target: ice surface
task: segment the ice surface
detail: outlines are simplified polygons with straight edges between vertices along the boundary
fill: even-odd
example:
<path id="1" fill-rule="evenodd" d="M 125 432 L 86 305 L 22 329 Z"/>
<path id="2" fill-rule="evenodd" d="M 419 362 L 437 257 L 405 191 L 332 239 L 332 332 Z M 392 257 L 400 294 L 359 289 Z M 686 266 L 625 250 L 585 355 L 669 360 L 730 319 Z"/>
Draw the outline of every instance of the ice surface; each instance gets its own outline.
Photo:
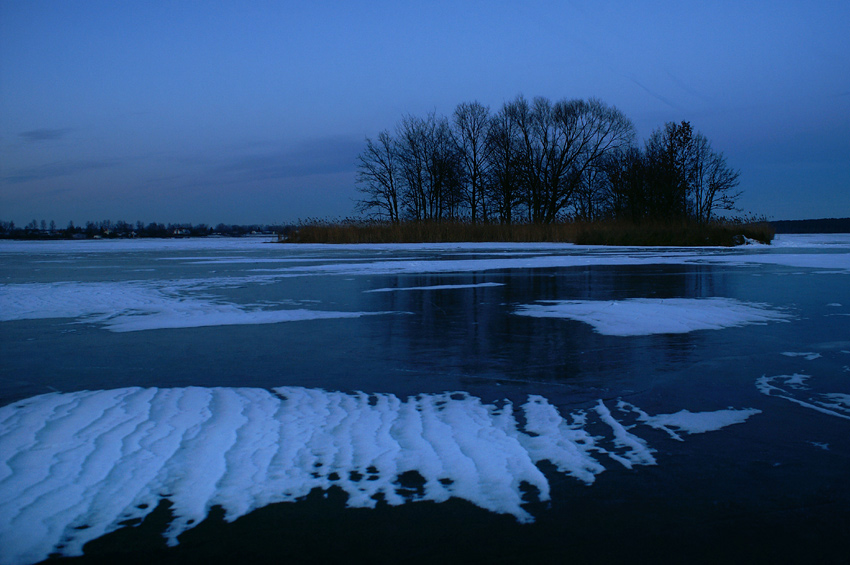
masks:
<path id="1" fill-rule="evenodd" d="M 443 285 L 422 286 L 412 287 L 402 287 L 382 288 L 363 291 L 369 293 L 402 291 L 427 290 L 449 290 L 475 288 L 482 288 L 489 287 L 504 286 L 504 283 L 499 283 L 491 282 L 489 283 L 467 284 Z"/>
<path id="2" fill-rule="evenodd" d="M 707 298 L 703 299 L 630 299 L 618 301 L 592 301 L 586 300 L 550 301 L 516 307 L 515 314 L 543 318 L 566 318 L 590 324 L 600 335 L 629 336 L 671 333 L 685 333 L 697 330 L 719 329 L 749 324 L 788 320 L 789 315 L 762 303 L 749 303 L 727 298 Z"/>
<path id="3" fill-rule="evenodd" d="M 86 542 L 118 528 L 123 521 L 143 519 L 164 497 L 171 501 L 174 518 L 165 534 L 172 545 L 183 531 L 202 521 L 214 505 L 221 505 L 229 521 L 267 504 L 298 500 L 315 488 L 326 489 L 334 485 L 347 492 L 350 507 L 373 507 L 381 496 L 391 506 L 417 500 L 441 502 L 455 496 L 488 510 L 512 515 L 521 522 L 534 519 L 523 507 L 523 482 L 536 488 L 542 501 L 549 498 L 549 483 L 536 464 L 548 459 L 561 471 L 589 484 L 610 460 L 628 467 L 656 464 L 650 446 L 614 417 L 602 400 L 589 409 L 564 416 L 542 396 L 532 396 L 521 408 L 524 418 L 518 420 L 509 401 L 490 406 L 465 393 L 424 394 L 403 400 L 391 394 L 344 393 L 294 387 L 273 389 L 188 387 L 168 389 L 136 388 L 41 395 L 0 408 L 0 563 L 35 563 L 53 552 L 78 556 Z M 698 433 L 741 422 L 757 411 L 723 410 L 713 413 L 643 416 L 648 425 Z M 414 470 L 425 480 L 419 492 L 403 488 L 397 477 Z"/>
<path id="4" fill-rule="evenodd" d="M 768 264 L 818 269 L 822 272 L 850 273 L 850 238 L 839 235 L 818 237 L 782 236 L 771 246 L 748 246 L 744 248 L 657 248 L 578 246 L 570 244 L 536 243 L 513 244 L 499 243 L 315 245 L 310 244 L 284 245 L 271 244 L 262 238 L 218 238 L 171 240 L 24 242 L 0 241 L 0 254 L 73 254 L 165 252 L 194 254 L 170 259 L 196 264 L 259 263 L 293 263 L 276 269 L 263 269 L 268 275 L 265 280 L 289 276 L 454 273 L 510 269 L 563 268 L 584 266 L 627 265 L 719 264 L 737 266 Z M 222 256 L 205 258 L 196 254 L 202 252 L 263 254 L 263 257 Z M 420 254 L 421 258 L 387 257 L 388 253 L 403 255 Z M 443 254 L 457 254 L 450 258 L 434 258 Z"/>
<path id="5" fill-rule="evenodd" d="M 196 295 L 186 295 L 173 288 L 162 288 L 151 284 L 106 282 L 98 283 L 61 283 L 0 285 L 0 321 L 52 318 L 73 318 L 102 325 L 112 332 L 127 332 L 156 329 L 230 325 L 261 324 L 336 318 L 351 318 L 382 313 L 386 312 L 354 312 L 294 309 L 271 310 L 258 307 L 241 305 Z"/>

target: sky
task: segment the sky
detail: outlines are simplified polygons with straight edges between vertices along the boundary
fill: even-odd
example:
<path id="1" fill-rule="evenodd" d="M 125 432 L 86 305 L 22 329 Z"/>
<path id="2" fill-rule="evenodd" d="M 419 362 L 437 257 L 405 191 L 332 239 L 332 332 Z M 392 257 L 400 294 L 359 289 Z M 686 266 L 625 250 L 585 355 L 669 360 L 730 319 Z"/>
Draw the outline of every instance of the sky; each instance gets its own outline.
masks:
<path id="1" fill-rule="evenodd" d="M 286 223 L 313 218 L 337 218 L 354 215 L 356 164 L 366 138 L 395 127 L 404 115 L 451 114 L 459 103 L 477 100 L 495 111 L 518 95 L 556 100 L 594 97 L 620 109 L 634 122 L 640 143 L 668 121 L 688 120 L 740 173 L 742 211 L 776 220 L 850 216 L 850 3 L 843 1 L 662 2 L 658 1 L 320 1 L 84 1 L 0 0 L 0 219 L 23 225 L 34 219 L 58 223 L 112 220 L 173 223 Z"/>

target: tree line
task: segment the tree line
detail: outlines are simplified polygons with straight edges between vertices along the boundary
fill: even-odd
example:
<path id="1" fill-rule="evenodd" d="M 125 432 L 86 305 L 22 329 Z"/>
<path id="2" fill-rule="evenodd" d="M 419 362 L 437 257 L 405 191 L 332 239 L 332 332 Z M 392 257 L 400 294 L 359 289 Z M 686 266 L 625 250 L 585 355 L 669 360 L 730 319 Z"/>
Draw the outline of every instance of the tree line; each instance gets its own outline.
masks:
<path id="1" fill-rule="evenodd" d="M 668 123 L 653 132 L 641 147 L 636 143 L 634 125 L 621 111 L 596 99 L 551 101 L 541 96 L 530 101 L 521 95 L 494 112 L 477 101 L 458 104 L 450 118 L 431 112 L 424 117 L 404 116 L 393 132 L 386 130 L 366 140 L 366 148 L 359 154 L 357 167 L 358 211 L 388 222 L 452 220 L 503 223 L 550 223 L 567 220 L 690 221 L 707 224 L 721 210 L 734 210 L 740 173 L 727 165 L 724 155 L 712 149 L 707 139 L 687 122 Z"/>
<path id="2" fill-rule="evenodd" d="M 146 224 L 142 222 L 130 223 L 123 221 L 112 221 L 108 220 L 97 222 L 88 221 L 80 227 L 71 222 L 64 228 L 59 228 L 54 221 L 33 220 L 23 227 L 16 226 L 14 222 L 0 221 L 0 238 L 5 239 L 99 239 L 130 238 L 163 238 L 219 236 L 236 237 L 255 234 L 285 234 L 292 230 L 292 226 L 274 225 L 237 225 L 220 223 L 214 227 L 206 224 L 194 224 L 189 223 L 167 224 L 153 222 Z"/>

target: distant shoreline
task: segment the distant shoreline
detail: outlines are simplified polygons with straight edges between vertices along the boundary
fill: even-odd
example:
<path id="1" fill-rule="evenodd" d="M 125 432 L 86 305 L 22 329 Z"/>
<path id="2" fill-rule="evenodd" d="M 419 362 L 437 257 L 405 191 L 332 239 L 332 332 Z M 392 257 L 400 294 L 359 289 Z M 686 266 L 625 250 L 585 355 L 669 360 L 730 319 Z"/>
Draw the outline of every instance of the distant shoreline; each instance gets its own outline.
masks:
<path id="1" fill-rule="evenodd" d="M 774 228 L 777 234 L 796 234 L 819 233 L 850 233 L 850 218 L 823 218 L 823 219 L 789 220 L 771 221 L 770 223 Z"/>
<path id="2" fill-rule="evenodd" d="M 823 218 L 819 219 L 713 223 L 707 225 L 674 223 L 666 224 L 648 222 L 640 224 L 621 222 L 566 222 L 547 224 L 502 224 L 453 222 L 405 222 L 394 224 L 355 219 L 319 221 L 294 225 L 275 225 L 225 226 L 221 224 L 214 229 L 206 226 L 149 224 L 143 228 L 122 224 L 132 229 L 110 229 L 98 225 L 96 229 L 76 227 L 43 230 L 31 227 L 0 230 L 0 240 L 52 241 L 57 240 L 229 238 L 270 237 L 286 243 L 407 243 L 512 242 L 516 243 L 553 242 L 600 245 L 703 246 L 735 246 L 751 240 L 769 244 L 776 234 L 850 233 L 850 218 Z"/>

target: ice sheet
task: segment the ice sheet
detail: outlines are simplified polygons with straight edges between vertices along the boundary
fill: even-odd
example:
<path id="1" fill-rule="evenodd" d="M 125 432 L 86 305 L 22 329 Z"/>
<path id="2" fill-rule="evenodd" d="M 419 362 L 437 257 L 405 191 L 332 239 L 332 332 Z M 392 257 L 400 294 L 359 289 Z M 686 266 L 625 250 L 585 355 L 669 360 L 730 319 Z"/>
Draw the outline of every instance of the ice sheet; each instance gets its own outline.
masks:
<path id="1" fill-rule="evenodd" d="M 523 419 L 516 418 L 510 401 L 491 406 L 465 393 L 425 394 L 403 400 L 391 394 L 344 393 L 294 387 L 273 389 L 191 387 L 170 389 L 136 388 L 41 395 L 0 408 L 0 563 L 35 563 L 53 552 L 78 556 L 86 542 L 118 528 L 123 521 L 143 519 L 164 497 L 171 501 L 174 518 L 165 534 L 172 545 L 180 534 L 203 520 L 214 505 L 222 506 L 227 521 L 274 502 L 296 501 L 315 488 L 326 489 L 334 485 L 347 492 L 350 507 L 373 507 L 381 496 L 390 505 L 420 500 L 440 502 L 456 496 L 491 511 L 513 515 L 520 522 L 534 519 L 524 508 L 523 483 L 535 487 L 541 500 L 549 499 L 549 483 L 536 464 L 549 460 L 561 471 L 589 484 L 612 461 L 628 467 L 655 464 L 652 448 L 629 427 L 618 421 L 604 402 L 564 416 L 542 396 L 532 396 L 521 408 Z M 649 425 L 700 433 L 743 421 L 757 411 L 722 411 L 711 413 L 645 416 Z M 399 475 L 415 471 L 425 480 L 422 490 L 410 490 L 399 484 Z"/>
<path id="2" fill-rule="evenodd" d="M 296 309 L 271 309 L 232 303 L 201 295 L 186 295 L 185 290 L 198 284 L 192 281 L 185 281 L 180 285 L 129 283 L 69 283 L 0 285 L 0 321 L 53 318 L 71 318 L 98 324 L 113 332 L 126 332 L 156 329 L 230 325 L 263 324 L 337 318 L 349 318 L 386 313 L 382 312 L 354 312 Z"/>
<path id="3" fill-rule="evenodd" d="M 816 269 L 821 272 L 850 273 L 850 236 L 838 235 L 817 237 L 783 236 L 772 246 L 749 246 L 742 248 L 659 248 L 583 246 L 548 243 L 361 244 L 353 245 L 273 244 L 261 238 L 220 238 L 173 240 L 21 242 L 0 241 L 0 254 L 71 254 L 157 252 L 194 253 L 184 259 L 194 264 L 267 263 L 279 261 L 290 265 L 261 271 L 280 277 L 319 275 L 347 275 L 454 273 L 514 269 L 563 268 L 581 266 L 698 264 L 703 263 L 739 266 L 767 264 Z M 233 254 L 251 252 L 256 257 L 201 257 L 196 254 L 203 251 Z M 319 264 L 298 266 L 306 259 L 311 263 L 314 256 Z M 386 257 L 390 253 L 422 257 Z M 452 258 L 440 259 L 440 255 L 453 254 Z"/>
<path id="4" fill-rule="evenodd" d="M 504 286 L 504 283 L 498 283 L 493 282 L 489 283 L 467 284 L 443 285 L 422 286 L 412 287 L 399 287 L 383 288 L 368 290 L 363 292 L 369 293 L 388 292 L 405 291 L 428 290 L 450 290 L 476 288 L 494 287 L 499 286 Z"/>
<path id="5" fill-rule="evenodd" d="M 685 333 L 698 330 L 713 330 L 742 325 L 787 320 L 791 315 L 762 303 L 747 303 L 733 299 L 716 297 L 701 299 L 630 299 L 618 301 L 591 301 L 587 300 L 551 301 L 518 306 L 514 313 L 519 315 L 543 318 L 566 318 L 590 324 L 599 334 L 617 336 L 630 336 L 672 333 Z"/>

